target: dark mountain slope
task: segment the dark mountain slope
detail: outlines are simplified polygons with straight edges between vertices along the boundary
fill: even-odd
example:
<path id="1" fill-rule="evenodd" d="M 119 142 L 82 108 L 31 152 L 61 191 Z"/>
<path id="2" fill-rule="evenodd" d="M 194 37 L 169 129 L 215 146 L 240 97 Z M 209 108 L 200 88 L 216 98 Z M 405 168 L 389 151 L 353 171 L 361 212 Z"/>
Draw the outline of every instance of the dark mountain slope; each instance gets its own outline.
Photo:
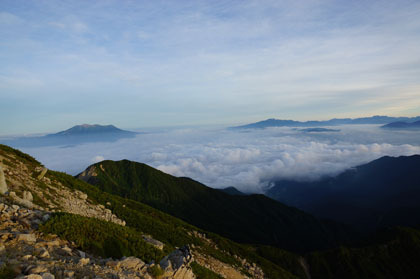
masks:
<path id="1" fill-rule="evenodd" d="M 420 231 L 415 229 L 407 228 L 394 228 L 381 231 L 373 235 L 365 244 L 353 248 L 343 247 L 327 251 L 313 253 L 307 256 L 307 261 L 310 267 L 312 279 L 351 279 L 355 278 L 364 279 L 393 279 L 420 278 L 420 266 L 417 261 L 420 257 Z"/>
<path id="2" fill-rule="evenodd" d="M 361 228 L 370 229 L 390 225 L 414 225 L 420 223 L 420 207 L 419 203 L 420 197 L 420 155 L 396 157 L 384 157 L 366 164 L 347 171 L 334 178 L 328 178 L 313 182 L 277 181 L 274 186 L 265 193 L 271 197 L 287 204 L 298 207 L 318 216 L 355 225 Z"/>
<path id="3" fill-rule="evenodd" d="M 340 234 L 340 227 L 335 225 L 332 231 L 330 224 L 323 223 L 310 215 L 261 195 L 250 195 L 244 196 L 230 195 L 218 190 L 210 188 L 189 178 L 178 178 L 164 173 L 144 164 L 124 160 L 122 161 L 104 161 L 91 166 L 84 172 L 78 175 L 79 178 L 88 182 L 107 192 L 142 202 L 173 215 L 201 228 L 217 233 L 237 241 L 248 243 L 268 244 L 296 251 L 306 251 L 335 245 Z"/>

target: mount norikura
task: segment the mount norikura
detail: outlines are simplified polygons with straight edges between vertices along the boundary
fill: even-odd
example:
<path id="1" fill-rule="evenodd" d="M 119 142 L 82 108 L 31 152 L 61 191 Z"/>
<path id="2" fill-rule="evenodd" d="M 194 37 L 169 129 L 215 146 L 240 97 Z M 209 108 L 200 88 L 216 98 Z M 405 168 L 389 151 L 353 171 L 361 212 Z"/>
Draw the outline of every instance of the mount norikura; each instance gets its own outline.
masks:
<path id="1" fill-rule="evenodd" d="M 366 237 L 355 234 L 351 237 L 353 242 L 346 245 L 340 237 L 343 230 L 348 234 L 353 233 L 337 223 L 322 221 L 302 211 L 282 204 L 261 195 L 233 195 L 209 188 L 191 179 L 174 177 L 143 164 L 127 161 L 103 161 L 88 168 L 78 179 L 64 173 L 48 170 L 31 156 L 4 145 L 0 145 L 0 171 L 5 179 L 5 194 L 0 195 L 1 228 L 0 249 L 0 278 L 97 278 L 136 278 L 185 279 L 230 278 L 235 279 L 254 278 L 285 279 L 382 278 L 417 278 L 420 273 L 420 231 L 414 226 L 382 229 Z M 290 247 L 294 251 L 281 250 L 278 246 Z M 248 242 L 240 244 L 231 239 Z M 313 251 L 318 247 L 324 248 L 318 251 Z M 269 226 L 261 229 L 255 226 Z M 81 178 L 94 184 L 88 184 Z"/>
<path id="2" fill-rule="evenodd" d="M 420 121 L 420 116 L 414 117 L 400 117 L 378 116 L 371 116 L 373 117 L 353 118 L 336 118 L 328 120 L 322 121 L 313 120 L 309 121 L 304 121 L 286 120 L 276 119 L 272 118 L 254 123 L 244 125 L 232 127 L 229 129 L 252 129 L 257 128 L 280 127 L 309 127 L 326 126 L 349 125 L 376 124 L 386 124 L 399 121 L 406 122 L 410 122 Z"/>
<path id="3" fill-rule="evenodd" d="M 99 125 L 81 124 L 83 125 L 78 125 L 63 131 L 43 136 L 19 137 L 3 140 L 0 141 L 2 143 L 16 147 L 36 147 L 49 146 L 72 145 L 93 142 L 113 142 L 123 138 L 130 138 L 139 133 L 123 130 L 118 128 L 113 125 Z"/>

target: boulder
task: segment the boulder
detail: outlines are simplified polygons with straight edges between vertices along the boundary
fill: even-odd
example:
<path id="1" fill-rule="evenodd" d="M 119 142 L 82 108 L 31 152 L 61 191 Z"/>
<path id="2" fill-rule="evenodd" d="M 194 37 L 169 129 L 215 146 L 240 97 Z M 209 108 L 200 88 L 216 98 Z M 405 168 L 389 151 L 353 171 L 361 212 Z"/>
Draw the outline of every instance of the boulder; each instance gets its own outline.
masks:
<path id="1" fill-rule="evenodd" d="M 31 202 L 33 201 L 33 196 L 31 192 L 29 191 L 24 191 L 23 194 L 23 199 Z"/>
<path id="2" fill-rule="evenodd" d="M 118 265 L 121 268 L 135 270 L 140 270 L 145 264 L 143 261 L 138 258 L 134 257 L 127 257 L 119 262 Z"/>
<path id="3" fill-rule="evenodd" d="M 34 234 L 18 234 L 17 236 L 17 240 L 19 241 L 23 241 L 29 243 L 34 243 L 36 242 L 36 238 Z"/>
<path id="4" fill-rule="evenodd" d="M 43 279 L 41 275 L 35 274 L 31 274 L 24 277 L 26 279 Z"/>
<path id="5" fill-rule="evenodd" d="M 38 176 L 37 179 L 40 180 L 44 177 L 47 172 L 48 169 L 47 168 L 43 168 L 41 172 Z"/>
<path id="6" fill-rule="evenodd" d="M 6 194 L 4 193 L 8 192 L 8 188 L 6 182 L 5 177 L 2 166 L 0 164 L 0 194 Z"/>
<path id="7" fill-rule="evenodd" d="M 172 269 L 174 271 L 181 267 L 183 264 L 187 264 L 191 261 L 192 257 L 191 253 L 190 252 L 189 246 L 185 246 L 183 247 L 178 249 L 174 251 L 170 254 L 162 259 L 159 264 L 162 268 L 164 270 Z"/>
<path id="8" fill-rule="evenodd" d="M 89 264 L 90 260 L 89 258 L 81 258 L 79 261 L 79 265 L 84 266 L 88 264 Z"/>

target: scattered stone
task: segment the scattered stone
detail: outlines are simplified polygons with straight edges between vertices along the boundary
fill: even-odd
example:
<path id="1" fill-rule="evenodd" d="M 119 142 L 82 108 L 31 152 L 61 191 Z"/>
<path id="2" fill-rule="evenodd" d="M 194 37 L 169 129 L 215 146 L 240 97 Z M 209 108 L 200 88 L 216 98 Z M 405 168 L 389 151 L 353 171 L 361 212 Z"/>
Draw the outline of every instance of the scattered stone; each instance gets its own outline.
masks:
<path id="1" fill-rule="evenodd" d="M 39 256 L 41 258 L 49 258 L 50 256 L 49 252 L 47 251 L 49 250 L 45 250 L 41 252 Z"/>
<path id="2" fill-rule="evenodd" d="M 64 270 L 64 276 L 69 278 L 73 278 L 75 274 L 75 272 L 74 271 L 70 271 L 66 270 L 65 272 Z"/>
<path id="3" fill-rule="evenodd" d="M 90 260 L 89 258 L 81 258 L 79 261 L 79 265 L 83 266 L 89 264 Z"/>
<path id="4" fill-rule="evenodd" d="M 118 266 L 122 268 L 136 270 L 140 270 L 145 264 L 143 261 L 135 257 L 127 257 L 118 263 Z"/>
<path id="5" fill-rule="evenodd" d="M 45 272 L 47 272 L 47 268 L 44 266 L 36 266 L 34 267 L 29 269 L 28 272 L 30 274 L 37 274 Z"/>
<path id="6" fill-rule="evenodd" d="M 149 235 L 144 235 L 142 236 L 145 241 L 146 242 L 161 250 L 163 250 L 164 246 L 164 243 L 161 242 L 155 239 L 154 239 Z"/>
<path id="7" fill-rule="evenodd" d="M 42 279 L 55 279 L 55 276 L 52 274 L 47 272 L 47 273 L 42 274 Z"/>
<path id="8" fill-rule="evenodd" d="M 33 196 L 31 192 L 29 191 L 24 191 L 23 194 L 23 199 L 31 202 L 33 201 Z"/>
<path id="9" fill-rule="evenodd" d="M 34 234 L 18 234 L 17 236 L 17 240 L 19 241 L 23 241 L 29 243 L 34 243 L 36 242 L 36 238 Z"/>
<path id="10" fill-rule="evenodd" d="M 24 277 L 26 279 L 43 279 L 41 275 L 35 274 L 31 274 Z"/>
<path id="11" fill-rule="evenodd" d="M 81 258 L 85 258 L 86 257 L 86 253 L 82 251 L 78 250 L 78 252 Z"/>

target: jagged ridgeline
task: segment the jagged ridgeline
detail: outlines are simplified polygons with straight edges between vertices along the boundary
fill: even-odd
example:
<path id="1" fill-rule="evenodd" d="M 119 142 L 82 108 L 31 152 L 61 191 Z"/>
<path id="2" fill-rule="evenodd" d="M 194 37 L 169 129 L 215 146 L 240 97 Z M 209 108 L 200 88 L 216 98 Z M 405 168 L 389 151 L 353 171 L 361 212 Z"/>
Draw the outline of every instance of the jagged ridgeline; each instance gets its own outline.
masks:
<path id="1" fill-rule="evenodd" d="M 208 276 L 213 273 L 226 276 L 225 272 L 239 276 L 243 275 L 252 278 L 298 278 L 297 275 L 304 274 L 303 266 L 300 265 L 298 255 L 277 249 L 281 255 L 283 264 L 274 263 L 258 254 L 266 248 L 239 244 L 213 233 L 203 230 L 145 204 L 105 192 L 85 182 L 64 173 L 49 170 L 42 178 L 38 179 L 44 168 L 40 163 L 30 156 L 8 146 L 0 145 L 0 159 L 5 171 L 7 184 L 9 188 L 9 197 L 21 202 L 23 194 L 29 191 L 33 194 L 33 207 L 47 212 L 54 211 L 52 217 L 39 228 L 46 233 L 53 233 L 77 244 L 79 248 L 100 256 L 117 258 L 121 256 L 136 256 L 145 261 L 154 260 L 155 262 L 164 255 L 168 254 L 177 247 L 190 246 L 195 259 L 194 270 L 203 275 Z M 164 245 L 162 250 L 151 247 L 150 243 L 145 243 L 145 237 L 151 237 Z M 142 238 L 132 245 L 127 243 L 127 239 L 132 241 L 136 238 Z M 216 276 L 200 278 L 219 278 Z M 212 271 L 205 270 L 205 266 Z"/>
<path id="2" fill-rule="evenodd" d="M 303 252 L 332 247 L 348 239 L 349 235 L 344 227 L 334 223 L 321 221 L 302 211 L 273 200 L 263 195 L 248 195 L 244 196 L 232 195 L 211 188 L 189 178 L 178 178 L 162 172 L 144 164 L 126 160 L 118 161 L 111 161 L 107 160 L 90 166 L 87 170 L 78 175 L 79 179 L 86 181 L 103 191 L 147 204 L 203 229 L 214 232 L 239 242 L 271 245 L 298 252 Z"/>

